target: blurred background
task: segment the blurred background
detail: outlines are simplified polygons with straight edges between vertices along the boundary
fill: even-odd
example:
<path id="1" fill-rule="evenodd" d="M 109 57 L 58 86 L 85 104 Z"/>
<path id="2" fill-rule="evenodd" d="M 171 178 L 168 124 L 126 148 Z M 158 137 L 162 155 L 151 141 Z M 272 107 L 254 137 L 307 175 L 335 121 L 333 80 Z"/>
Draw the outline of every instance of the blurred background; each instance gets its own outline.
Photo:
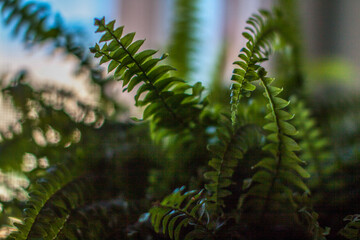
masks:
<path id="1" fill-rule="evenodd" d="M 356 0 L 339 1 L 335 0 L 304 0 L 298 2 L 298 12 L 301 25 L 304 54 L 306 58 L 305 65 L 307 80 L 319 82 L 323 80 L 349 84 L 359 90 L 360 84 L 359 78 L 360 72 L 360 14 L 360 2 Z M 93 45 L 97 37 L 94 32 L 93 22 L 95 17 L 106 16 L 108 20 L 117 19 L 117 25 L 126 25 L 126 32 L 135 31 L 138 39 L 146 38 L 145 48 L 159 49 L 163 52 L 167 52 L 169 39 L 174 29 L 170 29 L 174 18 L 174 0 L 105 0 L 101 1 L 93 0 L 59 1 L 51 0 L 36 1 L 48 3 L 52 11 L 60 13 L 68 27 L 73 31 L 81 31 L 85 45 L 89 47 Z M 224 81 L 229 81 L 233 67 L 232 62 L 236 60 L 239 51 L 245 42 L 241 34 L 244 29 L 247 18 L 261 8 L 270 9 L 277 1 L 267 0 L 200 0 L 197 4 L 196 46 L 192 55 L 192 60 L 198 71 L 191 73 L 193 78 L 207 85 L 210 81 L 213 68 L 217 58 L 226 44 L 226 60 L 224 74 Z M 14 72 L 24 69 L 30 69 L 31 76 L 38 81 L 54 81 L 59 85 L 76 88 L 79 95 L 83 97 L 88 97 L 89 88 L 83 87 L 84 82 L 80 77 L 76 78 L 72 75 L 74 62 L 69 59 L 65 61 L 59 57 L 49 56 L 47 49 L 43 47 L 33 51 L 24 46 L 20 40 L 11 34 L 12 30 L 1 25 L 0 32 L 0 73 Z M 0 119 L 1 125 L 6 124 L 7 118 L 4 113 Z M 132 101 L 125 97 L 122 101 Z"/>

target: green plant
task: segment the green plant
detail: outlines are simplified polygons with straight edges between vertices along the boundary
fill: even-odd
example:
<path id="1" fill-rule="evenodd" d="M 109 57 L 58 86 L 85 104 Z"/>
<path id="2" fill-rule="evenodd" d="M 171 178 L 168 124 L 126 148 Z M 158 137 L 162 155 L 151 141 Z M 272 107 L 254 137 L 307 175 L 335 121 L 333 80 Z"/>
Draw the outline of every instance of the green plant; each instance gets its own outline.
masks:
<path id="1" fill-rule="evenodd" d="M 327 181 L 358 162 L 344 163 L 331 157 L 328 142 L 308 110 L 309 100 L 301 93 L 302 81 L 300 47 L 289 19 L 293 18 L 291 1 L 281 3 L 290 11 L 275 7 L 273 12 L 261 11 L 250 18 L 244 36 L 248 41 L 241 51 L 233 73 L 230 106 L 221 99 L 222 94 L 205 92 L 202 84 L 180 78 L 173 67 L 165 63 L 170 58 L 168 62 L 181 65 L 180 77 L 189 77 L 190 65 L 187 59 L 193 48 L 190 43 L 176 53 L 179 42 L 175 41 L 171 47 L 176 58 L 150 50 L 140 50 L 144 40 L 134 40 L 136 33 L 124 33 L 124 27 L 115 27 L 115 21 L 106 22 L 104 18 L 95 20 L 96 29 L 101 35 L 99 43 L 89 49 L 102 64 L 107 63 L 107 73 L 114 72 L 110 77 L 104 77 L 82 48 L 76 46 L 74 33 L 68 33 L 60 22 L 52 26 L 46 25 L 47 17 L 41 16 L 42 8 L 35 4 L 24 4 L 20 1 L 0 0 L 8 24 L 19 16 L 15 29 L 26 28 L 25 37 L 36 45 L 47 40 L 79 60 L 79 68 L 87 72 L 91 83 L 99 88 L 100 105 L 90 106 L 78 99 L 74 93 L 46 86 L 33 88 L 26 73 L 19 73 L 3 90 L 4 95 L 17 111 L 21 113 L 13 127 L 2 133 L 3 139 L 0 145 L 1 166 L 4 171 L 14 171 L 31 184 L 16 188 L 6 181 L 7 187 L 13 194 L 11 199 L 2 202 L 2 225 L 9 225 L 11 219 L 18 219 L 8 239 L 255 239 L 333 239 L 341 226 L 332 224 L 336 234 L 329 234 L 329 228 L 321 227 L 333 212 L 320 209 L 327 195 L 339 191 L 360 191 L 351 181 L 358 176 L 357 171 L 341 182 Z M 119 121 L 117 117 L 123 113 L 123 107 L 106 94 L 105 87 L 109 84 L 121 84 L 127 92 L 136 91 L 135 105 L 143 108 L 142 119 L 134 119 L 136 123 Z M 275 79 L 267 76 L 267 72 L 261 65 L 274 51 L 280 54 L 287 67 L 280 75 L 289 80 L 283 85 L 290 87 L 284 91 Z M 175 38 L 190 39 L 194 18 L 175 20 L 175 27 L 187 26 L 173 34 Z M 355 216 L 339 234 L 353 240 L 357 222 Z M 329 209 L 341 206 L 352 206 L 356 199 L 344 197 L 343 201 L 333 201 Z M 194 16 L 196 9 L 189 1 L 177 1 L 179 8 L 188 9 L 189 16 Z M 29 192 L 28 202 L 18 193 L 19 189 Z M 326 218 L 321 220 L 323 211 Z"/>

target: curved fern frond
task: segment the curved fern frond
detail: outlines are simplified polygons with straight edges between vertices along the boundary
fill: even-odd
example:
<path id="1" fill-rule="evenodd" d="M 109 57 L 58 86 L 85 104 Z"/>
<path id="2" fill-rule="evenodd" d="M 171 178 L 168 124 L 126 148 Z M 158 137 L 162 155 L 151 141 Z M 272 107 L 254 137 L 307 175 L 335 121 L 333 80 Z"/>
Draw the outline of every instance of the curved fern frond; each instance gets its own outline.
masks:
<path id="1" fill-rule="evenodd" d="M 293 188 L 307 192 L 311 192 L 301 178 L 310 178 L 310 174 L 299 165 L 304 162 L 299 159 L 294 152 L 301 149 L 291 136 L 298 134 L 294 126 L 287 121 L 294 117 L 283 109 L 289 105 L 289 102 L 277 96 L 281 93 L 282 89 L 270 85 L 274 79 L 266 77 L 265 69 L 261 68 L 259 72 L 261 83 L 265 90 L 264 94 L 268 101 L 267 108 L 269 112 L 265 118 L 271 122 L 264 126 L 264 129 L 272 132 L 266 137 L 269 142 L 262 148 L 269 153 L 272 157 L 266 157 L 256 164 L 253 168 L 259 170 L 253 175 L 252 180 L 253 183 L 246 195 L 248 197 L 252 197 L 256 199 L 256 208 L 261 210 L 261 217 L 269 210 L 271 201 L 284 199 L 285 194 L 286 198 L 293 206 L 295 205 L 292 196 Z"/>
<path id="2" fill-rule="evenodd" d="M 24 239 L 54 239 L 69 216 L 72 210 L 84 204 L 91 196 L 91 185 L 86 184 L 87 179 L 78 177 L 74 170 L 69 170 L 65 167 L 61 165 L 49 168 L 44 176 L 39 179 L 36 185 L 34 185 L 30 192 L 30 199 L 28 203 L 28 207 L 24 210 L 25 213 L 24 224 L 15 224 L 19 231 L 10 235 L 8 239 L 15 239 L 19 240 Z"/>
<path id="3" fill-rule="evenodd" d="M 270 44 L 270 40 L 272 40 L 276 26 L 272 17 L 267 11 L 261 11 L 260 15 L 254 14 L 247 22 L 249 26 L 245 28 L 249 32 L 244 32 L 243 36 L 248 40 L 245 47 L 241 49 L 239 56 L 240 60 L 233 63 L 238 66 L 233 70 L 233 74 L 231 78 L 234 82 L 231 87 L 231 103 L 232 121 L 235 125 L 238 105 L 242 95 L 243 96 L 249 96 L 251 92 L 255 90 L 255 86 L 251 84 L 251 82 L 259 79 L 257 72 L 260 66 L 259 63 L 267 59 L 271 51 Z"/>
<path id="4" fill-rule="evenodd" d="M 154 228 L 155 232 L 160 233 L 161 229 L 163 234 L 167 234 L 171 239 L 177 240 L 182 239 L 194 239 L 197 237 L 213 236 L 207 225 L 209 218 L 207 211 L 207 199 L 202 197 L 203 191 L 189 191 L 183 193 L 184 187 L 176 189 L 161 202 L 150 209 L 151 218 L 151 222 Z M 181 232 L 187 225 L 195 225 L 195 229 L 185 234 Z M 180 238 L 183 234 L 186 237 Z"/>
<path id="5" fill-rule="evenodd" d="M 294 125 L 299 131 L 295 138 L 299 141 L 299 144 L 301 148 L 301 159 L 305 161 L 309 164 L 307 169 L 314 180 L 313 182 L 310 178 L 310 184 L 314 185 L 323 186 L 324 182 L 324 175 L 328 175 L 333 170 L 333 165 L 329 166 L 330 162 L 331 156 L 327 149 L 329 143 L 327 139 L 321 136 L 321 130 L 316 127 L 315 119 L 311 118 L 309 109 L 306 108 L 304 102 L 296 99 L 292 99 L 291 112 L 296 113 L 296 117 L 291 121 Z"/>
<path id="6" fill-rule="evenodd" d="M 95 23 L 98 27 L 97 32 L 105 32 L 99 42 L 111 42 L 105 44 L 101 47 L 97 44 L 91 50 L 97 58 L 101 57 L 100 64 L 111 61 L 108 67 L 108 72 L 115 70 L 114 77 L 123 81 L 123 87 L 129 92 L 133 90 L 135 86 L 140 85 L 135 96 L 136 106 L 146 106 L 143 115 L 143 120 L 151 118 L 158 126 L 162 126 L 169 129 L 178 129 L 181 127 L 188 126 L 190 122 L 196 120 L 201 110 L 199 108 L 201 93 L 203 89 L 200 82 L 192 86 L 187 84 L 180 78 L 170 76 L 169 73 L 175 69 L 168 65 L 155 66 L 161 61 L 167 57 L 166 53 L 159 58 L 151 57 L 158 51 L 152 50 L 146 50 L 137 52 L 145 40 L 132 41 L 136 33 L 130 33 L 122 37 L 123 30 L 123 26 L 114 30 L 115 20 L 105 25 L 105 17 L 100 20 L 96 18 Z M 140 100 L 141 95 L 146 93 L 144 100 Z M 192 94 L 185 93 L 192 89 Z"/>
<path id="7" fill-rule="evenodd" d="M 344 228 L 339 231 L 339 234 L 346 238 L 347 239 L 352 240 L 356 240 L 360 238 L 360 214 L 356 214 L 354 215 L 350 215 L 346 216 L 343 220 L 345 221 L 349 221 Z"/>
<path id="8" fill-rule="evenodd" d="M 214 156 L 209 162 L 209 164 L 214 170 L 206 172 L 204 175 L 207 179 L 211 180 L 211 183 L 206 184 L 205 187 L 210 193 L 209 204 L 214 203 L 215 212 L 220 213 L 222 208 L 225 206 L 223 199 L 233 193 L 225 188 L 228 188 L 232 183 L 232 176 L 238 164 L 239 160 L 243 158 L 243 155 L 247 148 L 247 145 L 244 139 L 244 134 L 247 128 L 252 128 L 250 124 L 238 127 L 232 127 L 230 118 L 226 118 L 222 125 L 224 127 L 217 130 L 218 143 L 208 145 L 208 149 Z"/>

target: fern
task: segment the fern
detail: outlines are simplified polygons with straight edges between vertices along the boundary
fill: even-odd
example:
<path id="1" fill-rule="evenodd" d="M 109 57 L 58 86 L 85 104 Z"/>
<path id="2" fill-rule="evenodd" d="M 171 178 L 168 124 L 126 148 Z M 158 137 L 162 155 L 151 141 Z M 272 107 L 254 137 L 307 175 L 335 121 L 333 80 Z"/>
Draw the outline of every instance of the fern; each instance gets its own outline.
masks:
<path id="1" fill-rule="evenodd" d="M 343 236 L 347 239 L 352 240 L 358 240 L 360 237 L 360 215 L 358 214 L 354 214 L 356 215 L 350 215 L 346 216 L 343 220 L 345 221 L 349 221 L 344 228 L 339 231 L 339 234 Z"/>
<path id="2" fill-rule="evenodd" d="M 321 200 L 335 193 L 345 196 L 326 204 L 310 201 L 310 189 L 304 182 L 310 175 L 302 166 L 304 160 L 309 161 L 309 171 L 321 179 L 326 175 L 329 155 L 326 148 L 327 144 L 302 101 L 289 108 L 288 94 L 294 93 L 301 97 L 302 76 L 300 63 L 301 51 L 295 28 L 291 28 L 294 15 L 293 1 L 281 1 L 289 11 L 283 12 L 277 7 L 274 14 L 264 11 L 250 17 L 244 36 L 248 41 L 241 52 L 232 76 L 231 109 L 225 116 L 221 116 L 223 95 L 215 86 L 213 90 L 220 92 L 216 97 L 202 97 L 203 87 L 199 82 L 193 85 L 179 77 L 189 77 L 192 65 L 187 59 L 193 50 L 191 31 L 195 24 L 196 1 L 180 0 L 176 3 L 185 7 L 179 11 L 179 16 L 173 35 L 176 41 L 170 50 L 180 71 L 164 63 L 167 54 L 159 56 L 156 50 L 140 50 L 145 40 L 134 40 L 135 33 L 123 34 L 124 27 L 115 28 L 115 20 L 105 24 L 105 18 L 95 20 L 97 31 L 101 33 L 100 41 L 91 50 L 112 75 L 106 78 L 100 77 L 101 70 L 93 66 L 86 52 L 75 43 L 77 35 L 68 32 L 68 28 L 57 22 L 51 25 L 51 17 L 42 5 L 16 0 L 0 0 L 2 12 L 7 24 L 14 23 L 16 35 L 24 32 L 25 38 L 33 44 L 48 42 L 77 58 L 79 70 L 89 71 L 91 79 L 101 90 L 101 103 L 99 107 L 88 106 L 66 91 L 60 92 L 48 87 L 38 90 L 23 82 L 26 76 L 22 74 L 4 91 L 21 114 L 17 123 L 22 129 L 18 131 L 10 128 L 8 137 L 3 137 L 0 147 L 2 166 L 20 171 L 19 162 L 26 150 L 37 156 L 48 156 L 51 167 L 47 170 L 36 168 L 26 173 L 30 181 L 38 179 L 37 183 L 29 185 L 30 199 L 23 218 L 19 218 L 23 203 L 14 198 L 8 203 L 1 203 L 2 223 L 9 223 L 8 215 L 22 220 L 22 224 L 15 224 L 18 230 L 10 235 L 9 239 L 226 239 L 301 239 L 325 240 L 329 232 L 329 228 L 322 228 L 320 224 L 327 220 L 334 205 L 345 212 L 355 205 L 358 189 L 356 179 L 358 172 L 355 161 L 350 164 L 343 164 L 342 172 L 336 172 L 320 181 L 326 182 L 330 177 L 335 176 L 337 187 L 327 183 L 314 189 L 325 192 L 330 185 L 330 191 Z M 135 92 L 135 106 L 144 107 L 143 124 L 123 124 L 116 118 L 109 119 L 104 102 L 117 106 L 116 102 L 105 94 L 105 85 L 114 80 L 122 81 L 124 91 Z M 283 50 L 283 76 L 291 88 L 286 92 L 275 86 L 261 65 L 273 50 Z M 58 143 L 38 144 L 32 135 L 34 127 L 41 132 L 48 126 L 60 132 L 61 138 Z M 359 237 L 359 217 L 355 215 L 345 218 L 351 222 L 339 233 L 347 238 L 354 239 Z M 206 189 L 200 191 L 177 188 L 160 202 L 155 202 L 150 209 L 151 201 L 167 194 L 170 188 L 186 184 L 191 189 Z M 67 100 L 77 104 L 78 113 L 73 114 L 65 108 Z M 71 132 L 75 128 L 81 133 L 81 142 L 71 142 Z M 265 98 L 257 98 L 257 82 L 263 87 Z M 326 213 L 321 217 L 314 211 L 313 204 Z M 45 97 L 52 94 L 57 97 L 58 102 Z M 66 166 L 59 164 L 69 157 L 77 161 L 65 161 Z M 35 111 L 36 117 L 28 117 L 30 111 Z M 350 158 L 356 159 L 358 152 L 354 151 Z M 96 116 L 87 121 L 87 114 Z M 252 96 L 247 102 L 241 97 Z M 149 131 L 154 134 L 150 143 Z"/>
<path id="3" fill-rule="evenodd" d="M 87 184 L 85 184 L 86 179 L 79 179 L 73 170 L 71 173 L 66 167 L 60 165 L 49 169 L 48 168 L 48 173 L 37 181 L 39 182 L 32 188 L 30 195 L 30 200 L 28 204 L 29 207 L 24 210 L 25 215 L 23 224 L 15 224 L 19 231 L 12 234 L 9 238 L 18 240 L 25 239 L 34 239 L 38 238 L 49 239 L 54 239 L 69 216 L 72 210 L 83 204 L 91 193 L 91 187 Z"/>
<path id="4" fill-rule="evenodd" d="M 196 237 L 211 237 L 212 233 L 208 228 L 207 224 L 209 220 L 206 206 L 208 201 L 202 197 L 204 191 L 190 191 L 183 193 L 184 187 L 173 190 L 173 193 L 164 198 L 164 200 L 150 209 L 151 218 L 151 222 L 154 228 L 155 232 L 159 233 L 161 229 L 163 234 L 167 233 L 170 238 L 175 240 L 184 239 L 196 239 Z M 180 238 L 181 230 L 188 225 L 195 225 L 195 229 L 187 233 L 184 238 Z"/>
<path id="5" fill-rule="evenodd" d="M 259 63 L 267 59 L 271 49 L 269 40 L 270 41 L 274 35 L 275 25 L 271 15 L 267 11 L 262 11 L 260 15 L 255 14 L 246 22 L 250 25 L 246 29 L 250 32 L 244 32 L 243 35 L 247 40 L 246 47 L 243 47 L 239 55 L 240 60 L 233 63 L 238 66 L 234 70 L 231 79 L 236 82 L 231 85 L 231 105 L 232 119 L 233 125 L 236 121 L 236 118 L 238 106 L 241 96 L 249 96 L 251 92 L 255 90 L 255 86 L 251 84 L 251 82 L 259 79 L 257 72 L 260 66 Z"/>
<path id="6" fill-rule="evenodd" d="M 197 15 L 199 11 L 197 6 L 200 1 L 192 0 L 176 0 L 175 3 L 175 13 L 172 31 L 170 39 L 169 54 L 169 58 L 171 63 L 178 68 L 178 75 L 179 77 L 187 79 L 194 70 L 192 58 L 196 49 L 196 45 L 199 41 L 196 36 L 196 31 L 198 27 L 199 21 Z"/>
<path id="7" fill-rule="evenodd" d="M 214 144 L 210 144 L 208 147 L 209 151 L 215 156 L 209 161 L 209 165 L 216 171 L 209 171 L 204 174 L 205 178 L 211 180 L 211 183 L 206 184 L 205 187 L 210 193 L 209 203 L 213 203 L 216 212 L 220 213 L 222 208 L 225 206 L 223 199 L 231 194 L 231 191 L 225 189 L 233 183 L 231 179 L 240 159 L 242 159 L 244 153 L 247 149 L 247 145 L 244 138 L 248 128 L 253 128 L 250 124 L 238 127 L 233 127 L 231 124 L 231 120 L 226 117 L 222 124 L 223 128 L 217 129 L 218 142 Z"/>
<path id="8" fill-rule="evenodd" d="M 270 85 L 274 79 L 266 77 L 266 73 L 263 68 L 259 72 L 261 83 L 265 90 L 264 94 L 268 101 L 267 108 L 269 112 L 265 118 L 271 122 L 264 126 L 264 129 L 272 132 L 267 136 L 267 140 L 271 142 L 266 144 L 263 149 L 270 153 L 272 157 L 267 157 L 263 159 L 254 166 L 255 169 L 260 169 L 252 176 L 252 186 L 246 194 L 247 198 L 251 196 L 257 198 L 256 205 L 260 212 L 262 217 L 269 209 L 271 201 L 283 199 L 282 195 L 285 194 L 288 201 L 294 205 L 291 187 L 295 187 L 301 191 L 310 192 L 309 188 L 306 186 L 300 177 L 307 178 L 310 176 L 308 172 L 302 168 L 299 164 L 304 162 L 298 158 L 294 152 L 300 150 L 299 145 L 290 137 L 297 133 L 296 128 L 287 121 L 294 117 L 283 109 L 290 103 L 277 96 L 281 93 L 282 89 Z"/>
<path id="9" fill-rule="evenodd" d="M 325 180 L 324 177 L 328 175 L 332 170 L 333 166 L 324 164 L 330 160 L 330 154 L 327 150 L 329 143 L 326 138 L 321 136 L 321 131 L 318 127 L 317 129 L 315 120 L 311 118 L 309 109 L 306 108 L 304 102 L 297 100 L 293 98 L 292 101 L 291 112 L 297 113 L 296 117 L 292 121 L 294 125 L 300 132 L 296 135 L 296 139 L 300 142 L 301 152 L 301 159 L 307 162 L 309 165 L 307 168 L 311 175 L 315 178 L 314 181 L 309 181 L 312 186 L 324 187 Z"/>
<path id="10" fill-rule="evenodd" d="M 145 40 L 133 41 L 135 33 L 130 33 L 122 37 L 123 27 L 120 27 L 114 30 L 115 20 L 105 25 L 105 19 L 98 19 L 94 22 L 98 27 L 97 32 L 105 32 L 99 42 L 108 42 L 111 40 L 110 44 L 105 43 L 101 49 L 98 44 L 90 50 L 95 53 L 95 57 L 101 57 L 100 64 L 111 61 L 108 67 L 108 73 L 115 69 L 114 77 L 123 80 L 123 86 L 129 92 L 133 90 L 136 85 L 141 84 L 135 96 L 136 106 L 146 106 L 143 116 L 143 119 L 151 118 L 156 125 L 171 129 L 177 129 L 189 126 L 190 122 L 197 121 L 197 117 L 200 112 L 199 106 L 201 93 L 203 88 L 200 83 L 191 86 L 183 82 L 183 80 L 175 77 L 169 76 L 169 72 L 176 69 L 168 65 L 155 66 L 161 61 L 167 57 L 166 53 L 159 58 L 151 57 L 157 52 L 154 50 L 148 50 L 137 52 Z M 147 93 L 143 100 L 139 100 L 141 95 Z M 185 93 L 185 91 L 192 89 L 192 94 Z"/>

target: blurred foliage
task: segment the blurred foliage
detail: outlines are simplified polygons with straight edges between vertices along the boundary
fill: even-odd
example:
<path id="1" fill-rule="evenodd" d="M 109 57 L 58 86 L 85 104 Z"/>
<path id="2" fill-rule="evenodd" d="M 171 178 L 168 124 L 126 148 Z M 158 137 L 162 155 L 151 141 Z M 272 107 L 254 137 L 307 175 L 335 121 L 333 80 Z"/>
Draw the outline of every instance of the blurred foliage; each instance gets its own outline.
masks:
<path id="1" fill-rule="evenodd" d="M 168 54 L 159 55 L 155 50 L 138 50 L 145 40 L 135 40 L 135 33 L 126 33 L 123 27 L 116 27 L 115 21 L 106 22 L 104 18 L 94 20 L 97 30 L 101 35 L 99 42 L 90 50 L 111 75 L 106 75 L 83 46 L 79 34 L 69 31 L 59 18 L 53 18 L 49 7 L 41 3 L 12 0 L 0 0 L 1 16 L 14 31 L 15 36 L 23 36 L 26 43 L 35 47 L 47 42 L 56 50 L 77 59 L 77 72 L 88 73 L 88 82 L 97 88 L 97 104 L 90 104 L 79 98 L 76 92 L 48 85 L 36 84 L 26 71 L 1 77 L 3 102 L 16 112 L 13 123 L 1 132 L 0 153 L 0 219 L 1 225 L 0 236 L 12 239 L 283 239 L 357 239 L 359 235 L 359 213 L 359 151 L 360 139 L 358 95 L 345 86 L 341 88 L 333 82 L 324 81 L 320 84 L 305 79 L 303 50 L 295 1 L 280 1 L 271 12 L 262 10 L 249 18 L 244 36 L 248 42 L 240 52 L 232 78 L 233 82 L 230 92 L 222 84 L 226 45 L 221 49 L 210 91 L 206 93 L 201 83 L 194 83 L 188 78 L 195 69 L 191 63 L 191 55 L 196 47 L 195 33 L 198 9 L 195 1 L 177 1 L 175 5 L 174 31 Z M 105 88 L 121 83 L 124 91 L 135 92 L 135 105 L 143 108 L 143 119 L 122 120 L 126 110 L 123 105 L 107 94 Z M 280 79 L 270 78 L 261 64 L 271 56 L 274 52 L 276 56 L 276 73 Z M 330 75 L 336 78 L 349 74 L 350 70 L 335 62 L 322 68 L 335 70 Z M 169 64 L 179 67 L 179 71 L 162 62 L 169 56 Z M 313 73 L 321 71 L 314 66 Z"/>

